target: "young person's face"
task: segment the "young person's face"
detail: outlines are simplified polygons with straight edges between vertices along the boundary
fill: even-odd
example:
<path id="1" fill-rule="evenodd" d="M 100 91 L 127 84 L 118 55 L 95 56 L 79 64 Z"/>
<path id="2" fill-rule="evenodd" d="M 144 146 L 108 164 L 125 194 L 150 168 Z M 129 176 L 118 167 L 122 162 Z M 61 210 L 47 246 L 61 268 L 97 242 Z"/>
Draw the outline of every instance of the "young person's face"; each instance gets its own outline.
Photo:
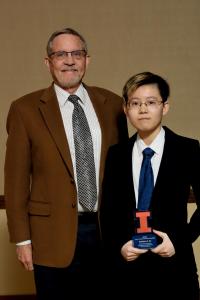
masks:
<path id="1" fill-rule="evenodd" d="M 62 34 L 54 38 L 52 45 L 52 53 L 55 53 L 49 57 L 45 57 L 45 62 L 50 72 L 55 83 L 59 85 L 62 88 L 71 93 L 73 93 L 79 86 L 85 73 L 89 61 L 89 57 L 85 54 L 83 50 L 84 46 L 80 38 L 74 35 L 70 34 Z M 77 52 L 77 50 L 81 50 L 81 57 L 73 56 L 69 53 L 73 51 Z M 56 54 L 63 51 L 69 52 L 67 56 L 56 56 Z"/>
<path id="2" fill-rule="evenodd" d="M 159 132 L 161 127 L 162 117 L 167 114 L 169 107 L 168 102 L 163 103 L 159 90 L 156 84 L 147 84 L 142 86 L 141 86 L 135 91 L 129 94 L 128 98 L 128 102 L 126 106 L 124 106 L 124 110 L 127 117 L 129 121 L 132 125 L 138 132 L 141 137 L 150 136 L 155 137 Z"/>

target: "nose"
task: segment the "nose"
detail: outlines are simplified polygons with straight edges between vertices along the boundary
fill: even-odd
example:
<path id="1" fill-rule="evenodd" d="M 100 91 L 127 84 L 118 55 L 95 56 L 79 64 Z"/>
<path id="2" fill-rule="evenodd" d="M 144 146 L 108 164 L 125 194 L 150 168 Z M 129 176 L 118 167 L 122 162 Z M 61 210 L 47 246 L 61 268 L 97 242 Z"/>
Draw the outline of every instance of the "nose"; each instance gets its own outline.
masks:
<path id="1" fill-rule="evenodd" d="M 71 53 L 66 53 L 64 59 L 64 63 L 68 65 L 74 65 L 75 64 L 74 59 Z"/>
<path id="2" fill-rule="evenodd" d="M 147 112 L 148 108 L 147 110 L 147 103 L 146 102 L 142 102 L 139 107 L 139 111 L 142 112 Z"/>

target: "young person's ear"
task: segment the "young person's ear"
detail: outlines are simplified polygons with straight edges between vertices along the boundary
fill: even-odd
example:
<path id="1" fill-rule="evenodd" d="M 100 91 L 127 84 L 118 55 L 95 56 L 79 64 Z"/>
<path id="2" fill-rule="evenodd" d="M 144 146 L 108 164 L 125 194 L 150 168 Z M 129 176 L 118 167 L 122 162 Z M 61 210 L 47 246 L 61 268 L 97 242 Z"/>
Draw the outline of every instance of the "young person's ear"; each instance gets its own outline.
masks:
<path id="1" fill-rule="evenodd" d="M 127 117 L 127 106 L 125 102 L 124 101 L 123 108 L 124 112 Z"/>
<path id="2" fill-rule="evenodd" d="M 163 108 L 163 116 L 164 116 L 168 113 L 169 109 L 169 104 L 167 100 L 165 103 L 164 101 Z"/>

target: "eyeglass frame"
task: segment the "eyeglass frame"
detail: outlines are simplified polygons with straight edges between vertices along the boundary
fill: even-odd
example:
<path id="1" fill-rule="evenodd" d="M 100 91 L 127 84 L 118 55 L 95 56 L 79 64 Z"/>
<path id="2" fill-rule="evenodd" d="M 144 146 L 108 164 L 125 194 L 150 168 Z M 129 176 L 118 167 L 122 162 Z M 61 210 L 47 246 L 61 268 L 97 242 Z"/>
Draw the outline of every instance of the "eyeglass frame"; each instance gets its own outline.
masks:
<path id="1" fill-rule="evenodd" d="M 164 104 L 168 103 L 162 100 L 158 101 L 160 100 L 152 99 L 147 99 L 146 101 L 142 102 L 143 101 L 138 101 L 138 104 L 137 106 L 130 106 L 130 101 L 127 102 L 126 106 L 131 110 L 135 110 L 139 111 L 140 110 L 142 105 L 145 105 L 147 109 L 152 109 L 153 107 L 153 109 L 157 107 L 163 103 Z M 137 102 L 137 100 L 135 100 L 131 99 L 133 104 L 134 101 Z M 156 105 L 152 107 L 151 104 L 155 104 Z"/>
<path id="2" fill-rule="evenodd" d="M 62 60 L 64 60 L 64 58 L 68 57 L 69 54 L 71 54 L 71 57 L 75 59 L 80 60 L 82 58 L 87 56 L 87 51 L 84 49 L 77 49 L 79 50 L 68 51 L 64 51 L 64 50 L 52 52 L 49 56 L 50 59 L 53 55 L 54 57 L 54 58 L 61 61 Z M 80 57 L 76 57 L 76 53 L 83 53 L 85 54 L 81 54 Z M 60 54 L 64 54 L 65 55 L 60 57 L 55 55 L 59 54 L 60 53 Z"/>

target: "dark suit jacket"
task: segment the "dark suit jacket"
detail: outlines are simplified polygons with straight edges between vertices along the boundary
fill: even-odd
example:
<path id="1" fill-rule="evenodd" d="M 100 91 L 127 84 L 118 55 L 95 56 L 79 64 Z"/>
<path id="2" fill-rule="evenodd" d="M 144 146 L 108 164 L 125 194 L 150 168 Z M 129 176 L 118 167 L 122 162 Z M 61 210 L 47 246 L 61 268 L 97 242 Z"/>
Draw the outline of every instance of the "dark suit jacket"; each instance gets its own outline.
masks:
<path id="1" fill-rule="evenodd" d="M 7 124 L 8 138 L 5 165 L 5 198 L 10 238 L 11 242 L 18 242 L 31 239 L 33 247 L 33 259 L 35 264 L 58 267 L 63 267 L 69 265 L 73 257 L 76 242 L 77 224 L 77 196 L 70 152 L 54 88 L 50 86 L 49 88 L 31 93 L 13 102 L 8 115 Z M 92 102 L 98 118 L 102 132 L 102 143 L 100 169 L 100 187 L 102 181 L 105 157 L 109 146 L 128 136 L 126 119 L 122 111 L 122 99 L 113 93 L 101 88 L 85 86 Z"/>
<path id="2" fill-rule="evenodd" d="M 102 235 L 106 251 L 109 255 L 109 259 L 113 258 L 115 264 L 124 264 L 135 270 L 135 275 L 145 277 L 144 275 L 148 273 L 149 278 L 153 278 L 158 269 L 162 270 L 162 274 L 167 273 L 166 266 L 172 272 L 167 274 L 179 274 L 182 272 L 189 276 L 196 274 L 196 266 L 193 253 L 192 244 L 198 237 L 200 233 L 200 150 L 198 141 L 177 135 L 164 126 L 165 132 L 165 142 L 163 154 L 156 183 L 154 189 L 150 208 L 152 212 L 152 226 L 153 228 L 167 233 L 175 248 L 176 254 L 171 258 L 163 258 L 150 252 L 142 255 L 136 261 L 127 264 L 120 254 L 120 250 L 123 244 L 132 239 L 133 233 L 135 232 L 134 217 L 136 206 L 132 173 L 132 150 L 136 139 L 136 135 L 130 138 L 128 142 L 112 146 L 109 150 L 106 165 L 103 186 L 102 203 L 100 211 L 100 215 Z M 190 187 L 192 187 L 195 195 L 197 208 L 189 221 L 187 221 L 187 204 L 190 191 Z"/>

